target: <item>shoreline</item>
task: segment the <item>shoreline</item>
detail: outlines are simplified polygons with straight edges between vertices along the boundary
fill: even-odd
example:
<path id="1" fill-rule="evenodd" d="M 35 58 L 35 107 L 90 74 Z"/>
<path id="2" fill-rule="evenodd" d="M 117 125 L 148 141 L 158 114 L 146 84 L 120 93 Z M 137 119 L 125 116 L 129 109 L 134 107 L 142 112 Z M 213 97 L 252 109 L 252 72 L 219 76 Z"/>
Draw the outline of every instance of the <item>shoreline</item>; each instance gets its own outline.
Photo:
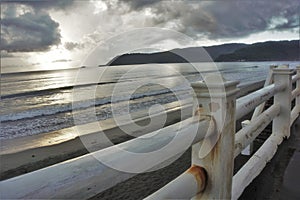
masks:
<path id="1" fill-rule="evenodd" d="M 91 150 L 94 151 L 102 149 L 111 145 L 111 144 L 104 143 L 97 138 L 100 131 L 103 131 L 110 140 L 115 144 L 120 143 L 161 128 L 162 127 L 151 127 L 147 129 L 142 128 L 133 130 L 130 124 L 125 124 L 120 127 L 118 127 L 112 118 L 95 123 L 99 123 L 103 129 L 99 131 L 99 126 L 92 123 L 82 125 L 80 129 L 82 134 L 79 138 L 76 127 L 72 127 L 44 134 L 23 137 L 1 141 L 1 150 L 0 159 L 1 163 L 0 180 L 4 180 L 10 178 L 58 163 L 70 159 L 83 155 L 89 152 L 83 144 L 80 137 L 86 137 L 94 142 Z M 167 119 L 164 127 L 180 121 L 181 116 L 184 120 L 192 115 L 192 105 L 187 103 L 181 109 L 178 102 L 173 102 L 165 105 L 167 112 Z M 238 96 L 243 96 L 262 87 L 264 81 L 245 84 L 240 86 L 241 90 Z M 132 117 L 137 125 L 146 125 L 150 122 L 147 111 L 140 111 L 132 114 Z M 129 135 L 123 132 L 122 129 L 131 130 L 131 134 Z M 162 114 L 157 114 L 153 116 L 159 118 Z"/>
<path id="2" fill-rule="evenodd" d="M 51 132 L 47 134 L 42 134 L 17 138 L 5 141 L 1 141 L 1 150 L 0 159 L 1 163 L 0 180 L 4 180 L 45 167 L 89 153 L 85 146 L 81 140 L 88 140 L 92 142 L 90 151 L 96 151 L 112 145 L 98 140 L 98 134 L 102 131 L 115 145 L 133 138 L 158 129 L 162 127 L 149 127 L 148 129 L 138 128 L 134 129 L 128 124 L 117 126 L 112 118 L 99 122 L 82 125 L 80 131 L 84 131 L 80 136 L 75 132 L 79 131 L 74 127 L 68 128 L 62 130 Z M 181 115 L 183 119 L 190 117 L 192 110 L 192 106 L 185 105 L 182 113 L 177 101 L 172 103 L 166 104 L 167 116 L 165 126 L 178 122 Z M 132 113 L 134 122 L 140 125 L 147 125 L 150 120 L 146 112 Z M 165 113 L 158 113 L 152 117 L 155 118 L 159 118 Z M 124 133 L 122 129 L 131 130 L 130 135 Z M 103 129 L 99 131 L 99 123 Z"/>

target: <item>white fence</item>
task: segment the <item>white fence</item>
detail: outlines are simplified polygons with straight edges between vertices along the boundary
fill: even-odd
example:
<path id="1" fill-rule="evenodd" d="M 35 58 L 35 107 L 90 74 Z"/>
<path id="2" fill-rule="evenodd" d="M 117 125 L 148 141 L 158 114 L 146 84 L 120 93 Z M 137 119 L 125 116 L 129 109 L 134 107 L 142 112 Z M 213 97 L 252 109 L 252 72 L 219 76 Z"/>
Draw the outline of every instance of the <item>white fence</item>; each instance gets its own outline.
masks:
<path id="1" fill-rule="evenodd" d="M 300 109 L 300 67 L 296 68 L 297 74 L 293 76 L 294 70 L 286 67 L 272 68 L 272 75 L 275 84 L 268 84 L 263 88 L 236 100 L 237 88 L 237 82 L 225 81 L 216 76 L 207 76 L 204 82 L 199 82 L 192 84 L 194 91 L 194 116 L 181 122 L 153 132 L 142 137 L 152 138 L 144 142 L 138 138 L 70 160 L 60 163 L 26 174 L 2 181 L 0 185 L 1 199 L 48 198 L 89 198 L 115 185 L 136 175 L 132 173 L 128 173 L 113 169 L 101 163 L 97 159 L 108 161 L 115 166 L 129 166 L 134 171 L 152 168 L 167 161 L 183 152 L 192 144 L 192 164 L 191 168 L 174 180 L 156 192 L 146 198 L 149 199 L 185 199 L 189 198 L 206 199 L 221 199 L 228 198 L 237 199 L 242 193 L 245 188 L 262 170 L 268 161 L 272 158 L 284 137 L 288 138 L 290 134 L 290 126 L 299 115 Z M 271 121 L 273 121 L 272 134 L 241 169 L 233 176 L 234 158 L 254 140 Z M 176 136 L 177 140 L 167 151 L 145 158 L 139 158 L 133 159 L 118 149 L 130 149 L 136 152 L 152 151 L 154 147 L 160 147 Z M 252 111 L 257 107 L 254 116 L 248 124 L 235 134 L 235 127 L 236 121 Z M 260 105 L 274 96 L 274 104 L 264 111 Z M 194 133 L 192 143 L 187 135 Z M 291 109 L 291 103 L 295 98 L 295 106 Z M 292 83 L 296 83 L 296 88 L 292 90 Z M 272 78 L 268 77 L 267 82 L 271 83 Z"/>

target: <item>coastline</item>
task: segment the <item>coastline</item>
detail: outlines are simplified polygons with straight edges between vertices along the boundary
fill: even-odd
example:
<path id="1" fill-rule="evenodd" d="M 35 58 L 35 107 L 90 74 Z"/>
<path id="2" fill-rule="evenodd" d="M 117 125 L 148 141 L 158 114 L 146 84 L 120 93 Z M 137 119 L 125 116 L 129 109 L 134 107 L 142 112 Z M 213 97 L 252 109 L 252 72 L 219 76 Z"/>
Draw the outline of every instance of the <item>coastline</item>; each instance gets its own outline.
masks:
<path id="1" fill-rule="evenodd" d="M 110 143 L 104 143 L 101 141 L 97 140 L 99 132 L 101 131 L 115 144 L 117 144 L 131 139 L 135 136 L 139 136 L 158 129 L 162 127 L 151 127 L 147 129 L 140 128 L 134 129 L 131 128 L 130 124 L 125 124 L 118 127 L 111 117 L 110 119 L 105 120 L 94 123 L 84 124 L 79 128 L 84 131 L 79 138 L 77 133 L 78 131 L 76 127 L 72 127 L 44 134 L 21 137 L 13 139 L 1 141 L 1 150 L 0 159 L 1 163 L 0 180 L 3 180 L 36 170 L 45 167 L 89 153 L 82 141 L 82 137 L 86 137 L 87 140 L 95 142 L 89 150 L 96 151 L 107 147 L 111 145 Z M 165 126 L 175 123 L 180 121 L 180 115 L 184 119 L 189 118 L 192 112 L 192 107 L 189 105 L 184 105 L 182 112 L 178 102 L 174 102 L 172 103 L 166 104 L 167 116 Z M 145 111 L 140 111 L 132 114 L 134 122 L 140 125 L 146 125 L 150 122 L 148 115 Z M 155 118 L 159 118 L 165 113 L 159 113 L 153 116 Z M 126 130 L 131 129 L 130 135 L 123 132 L 122 129 Z M 98 126 L 97 123 L 99 123 L 102 129 Z M 96 125 L 97 129 L 92 128 Z"/>
<path id="2" fill-rule="evenodd" d="M 134 131 L 129 123 L 118 127 L 112 118 L 109 119 L 97 122 L 103 129 L 99 130 L 99 126 L 95 129 L 93 123 L 89 124 L 81 125 L 80 131 L 84 130 L 84 133 L 81 132 L 81 136 L 78 136 L 76 127 L 72 127 L 48 133 L 30 136 L 21 137 L 13 139 L 1 141 L 1 150 L 0 159 L 1 163 L 0 180 L 4 180 L 10 178 L 42 168 L 70 159 L 89 153 L 85 146 L 82 142 L 80 137 L 85 137 L 94 142 L 90 150 L 94 151 L 102 149 L 111 145 L 98 140 L 97 139 L 99 131 L 104 132 L 109 139 L 115 144 L 117 144 L 131 139 L 135 136 L 139 136 L 161 128 L 162 127 L 153 127 L 146 129 L 141 128 Z M 167 112 L 167 118 L 165 126 L 167 126 L 186 118 L 190 117 L 192 113 L 192 104 L 186 103 L 181 109 L 178 102 L 174 102 L 165 105 Z M 264 81 L 245 84 L 240 86 L 241 90 L 238 96 L 243 96 L 262 87 Z M 132 114 L 132 117 L 135 123 L 139 125 L 147 125 L 149 121 L 148 113 L 144 111 L 140 111 Z M 123 132 L 122 129 L 131 130 L 130 136 Z M 158 114 L 153 116 L 159 118 L 162 113 Z"/>

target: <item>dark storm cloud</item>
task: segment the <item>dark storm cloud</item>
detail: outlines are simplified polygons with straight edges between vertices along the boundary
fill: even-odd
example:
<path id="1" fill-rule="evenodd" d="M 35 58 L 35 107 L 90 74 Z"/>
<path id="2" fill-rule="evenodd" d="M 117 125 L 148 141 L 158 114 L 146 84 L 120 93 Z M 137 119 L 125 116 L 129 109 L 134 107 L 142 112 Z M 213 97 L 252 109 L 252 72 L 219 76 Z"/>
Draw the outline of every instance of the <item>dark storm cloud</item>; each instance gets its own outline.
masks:
<path id="1" fill-rule="evenodd" d="M 84 48 L 84 44 L 80 43 L 72 42 L 65 42 L 64 45 L 65 48 L 71 51 L 75 49 L 83 49 Z"/>
<path id="2" fill-rule="evenodd" d="M 74 0 L 32 0 L 21 0 L 17 1 L 13 0 L 5 0 L 1 2 L 8 3 L 16 3 L 30 6 L 34 8 L 39 10 L 42 9 L 64 9 L 73 4 Z"/>
<path id="3" fill-rule="evenodd" d="M 47 13 L 26 13 L 15 17 L 9 17 L 1 19 L 1 50 L 14 51 L 21 51 L 25 52 L 32 51 L 40 51 L 49 49 L 52 45 L 56 45 L 60 43 L 61 36 L 58 28 L 59 24 L 53 20 L 51 18 Z"/>
<path id="4" fill-rule="evenodd" d="M 132 9 L 133 9 L 137 10 L 142 9 L 146 7 L 151 6 L 156 3 L 160 2 L 160 0 L 119 0 L 125 3 L 128 3 Z"/>
<path id="5" fill-rule="evenodd" d="M 198 37 L 205 36 L 211 39 L 243 37 L 253 33 L 262 32 L 268 30 L 289 30 L 299 27 L 299 13 L 300 5 L 299 1 L 292 0 L 280 1 L 273 1 L 269 0 L 261 1 L 253 0 L 255 1 L 159 1 L 124 1 L 131 9 L 131 11 L 149 8 L 154 15 L 153 19 L 152 19 L 155 26 L 163 26 L 173 21 L 174 26 L 177 30 L 194 37 Z"/>
<path id="6" fill-rule="evenodd" d="M 55 22 L 50 16 L 47 10 L 50 9 L 64 9 L 69 6 L 74 2 L 69 0 L 62 1 L 58 1 L 3 1 L 1 5 L 1 50 L 5 50 L 11 52 L 19 52 L 42 51 L 48 50 L 51 46 L 60 44 L 61 40 L 60 30 L 59 27 L 59 23 Z M 17 12 L 20 8 L 25 9 L 21 6 L 26 6 L 26 12 L 21 14 Z"/>
<path id="7" fill-rule="evenodd" d="M 291 29 L 299 26 L 299 1 L 289 0 L 285 1 L 232 1 L 220 3 L 211 4 L 206 8 L 215 20 L 215 27 L 214 31 L 210 33 L 210 38 L 219 37 L 240 37 L 248 35 L 252 33 L 260 32 L 268 30 L 281 30 L 283 25 L 287 29 Z"/>

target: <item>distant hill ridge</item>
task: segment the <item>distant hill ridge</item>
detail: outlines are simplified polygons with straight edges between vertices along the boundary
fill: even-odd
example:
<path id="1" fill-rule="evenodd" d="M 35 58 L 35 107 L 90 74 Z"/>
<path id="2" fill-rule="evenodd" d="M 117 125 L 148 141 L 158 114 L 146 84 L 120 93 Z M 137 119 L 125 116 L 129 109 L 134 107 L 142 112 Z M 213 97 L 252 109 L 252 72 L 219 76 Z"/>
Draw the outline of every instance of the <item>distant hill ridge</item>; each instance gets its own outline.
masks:
<path id="1" fill-rule="evenodd" d="M 290 41 L 271 41 L 259 43 L 250 44 L 236 43 L 232 43 L 212 46 L 206 47 L 191 47 L 180 49 L 175 49 L 168 51 L 153 53 L 138 53 L 124 54 L 116 57 L 110 61 L 107 65 L 125 65 L 136 64 L 159 63 L 175 63 L 198 62 L 202 62 L 215 61 L 219 62 L 238 61 L 300 61 L 300 45 L 299 40 L 294 40 Z M 206 53 L 206 51 L 209 54 L 211 58 L 210 60 Z"/>

